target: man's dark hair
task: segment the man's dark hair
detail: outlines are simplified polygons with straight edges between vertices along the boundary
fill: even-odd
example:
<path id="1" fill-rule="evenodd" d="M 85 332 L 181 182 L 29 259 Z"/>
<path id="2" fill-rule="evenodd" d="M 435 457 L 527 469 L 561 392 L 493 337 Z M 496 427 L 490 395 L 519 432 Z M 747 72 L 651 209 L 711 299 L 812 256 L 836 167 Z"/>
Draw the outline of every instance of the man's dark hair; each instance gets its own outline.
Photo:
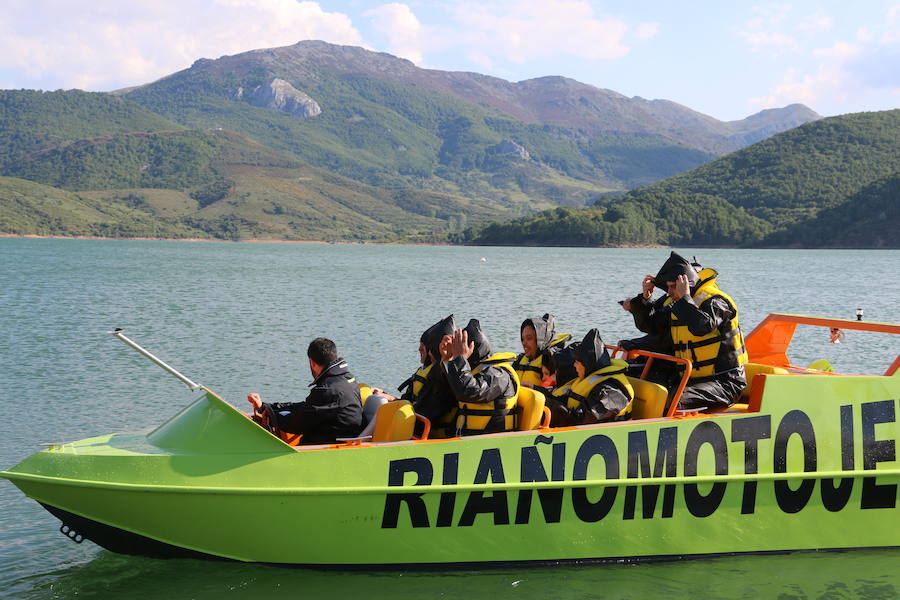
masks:
<path id="1" fill-rule="evenodd" d="M 326 367 L 339 359 L 335 343 L 327 338 L 320 337 L 313 340 L 309 345 L 307 352 L 308 357 L 315 363 L 322 367 Z"/>

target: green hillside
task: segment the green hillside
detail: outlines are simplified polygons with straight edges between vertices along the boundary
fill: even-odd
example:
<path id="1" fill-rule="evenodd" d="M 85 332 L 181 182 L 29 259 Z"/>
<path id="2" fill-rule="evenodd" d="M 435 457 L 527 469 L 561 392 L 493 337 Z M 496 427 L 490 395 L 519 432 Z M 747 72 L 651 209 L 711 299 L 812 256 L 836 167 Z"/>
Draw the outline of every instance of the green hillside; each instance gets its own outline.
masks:
<path id="1" fill-rule="evenodd" d="M 839 116 L 814 122 L 780 134 L 691 171 L 617 197 L 602 199 L 597 206 L 578 211 L 557 209 L 507 222 L 472 228 L 454 238 L 461 242 L 487 244 L 585 245 L 657 244 L 680 245 L 791 245 L 841 247 L 900 247 L 896 215 L 896 176 L 900 171 L 900 110 Z"/>
<path id="2" fill-rule="evenodd" d="M 855 193 L 846 201 L 836 206 L 820 211 L 815 218 L 773 235 L 766 242 L 770 244 L 787 247 L 887 248 L 900 248 L 900 171 L 891 176 L 879 180 Z"/>
<path id="3" fill-rule="evenodd" d="M 29 181 L 7 177 L 0 177 L 0 232 L 23 235 L 96 236 L 109 237 L 163 237 L 168 238 L 209 237 L 206 233 L 180 224 L 161 221 L 152 215 L 131 206 L 126 202 L 109 203 Z"/>
<path id="4" fill-rule="evenodd" d="M 35 151 L 59 146 L 63 143 L 81 139 L 121 133 L 178 130 L 182 127 L 126 99 L 103 93 L 90 93 L 77 90 L 46 92 L 31 90 L 0 90 L 0 170 L 5 165 Z"/>
<path id="5" fill-rule="evenodd" d="M 80 141 L 52 150 L 39 152 L 15 164 L 17 173 L 67 190 L 45 186 L 21 187 L 25 180 L 6 178 L 17 183 L 16 202 L 0 202 L 0 231 L 10 233 L 67 235 L 66 226 L 72 227 L 68 235 L 99 235 L 97 226 L 88 227 L 84 219 L 68 218 L 56 219 L 50 231 L 42 211 L 48 197 L 60 197 L 77 208 L 85 205 L 106 215 L 103 222 L 118 223 L 119 231 L 134 231 L 137 237 L 172 230 L 172 237 L 209 237 L 227 239 L 350 240 L 378 240 L 443 241 L 448 232 L 461 231 L 466 225 L 501 218 L 508 211 L 484 205 L 465 198 L 414 190 L 382 190 L 303 164 L 289 155 L 262 146 L 241 135 L 226 131 L 184 131 L 149 134 L 124 134 Z M 28 192 L 36 195 L 28 204 Z"/>

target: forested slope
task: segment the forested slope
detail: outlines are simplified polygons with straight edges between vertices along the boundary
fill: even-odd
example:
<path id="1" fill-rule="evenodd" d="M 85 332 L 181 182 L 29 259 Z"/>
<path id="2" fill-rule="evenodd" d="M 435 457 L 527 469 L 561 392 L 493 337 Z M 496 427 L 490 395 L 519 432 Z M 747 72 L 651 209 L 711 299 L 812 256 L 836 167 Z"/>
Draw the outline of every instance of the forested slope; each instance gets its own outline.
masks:
<path id="1" fill-rule="evenodd" d="M 900 247 L 896 214 L 896 177 L 900 170 L 900 110 L 838 116 L 810 123 L 778 135 L 693 170 L 618 197 L 602 199 L 596 206 L 582 210 L 553 210 L 507 222 L 472 228 L 455 238 L 460 242 L 493 244 L 586 245 L 655 244 L 682 245 L 793 245 L 839 247 Z"/>

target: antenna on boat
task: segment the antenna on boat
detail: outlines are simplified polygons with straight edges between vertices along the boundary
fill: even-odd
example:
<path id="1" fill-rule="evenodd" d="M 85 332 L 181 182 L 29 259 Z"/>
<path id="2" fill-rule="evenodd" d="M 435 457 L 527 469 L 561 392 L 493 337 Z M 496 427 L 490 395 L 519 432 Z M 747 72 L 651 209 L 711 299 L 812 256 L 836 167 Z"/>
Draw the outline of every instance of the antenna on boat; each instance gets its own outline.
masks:
<path id="1" fill-rule="evenodd" d="M 143 355 L 188 386 L 191 391 L 195 391 L 199 389 L 203 386 L 194 382 L 132 340 L 125 336 L 122 328 L 117 328 L 110 333 Z"/>

